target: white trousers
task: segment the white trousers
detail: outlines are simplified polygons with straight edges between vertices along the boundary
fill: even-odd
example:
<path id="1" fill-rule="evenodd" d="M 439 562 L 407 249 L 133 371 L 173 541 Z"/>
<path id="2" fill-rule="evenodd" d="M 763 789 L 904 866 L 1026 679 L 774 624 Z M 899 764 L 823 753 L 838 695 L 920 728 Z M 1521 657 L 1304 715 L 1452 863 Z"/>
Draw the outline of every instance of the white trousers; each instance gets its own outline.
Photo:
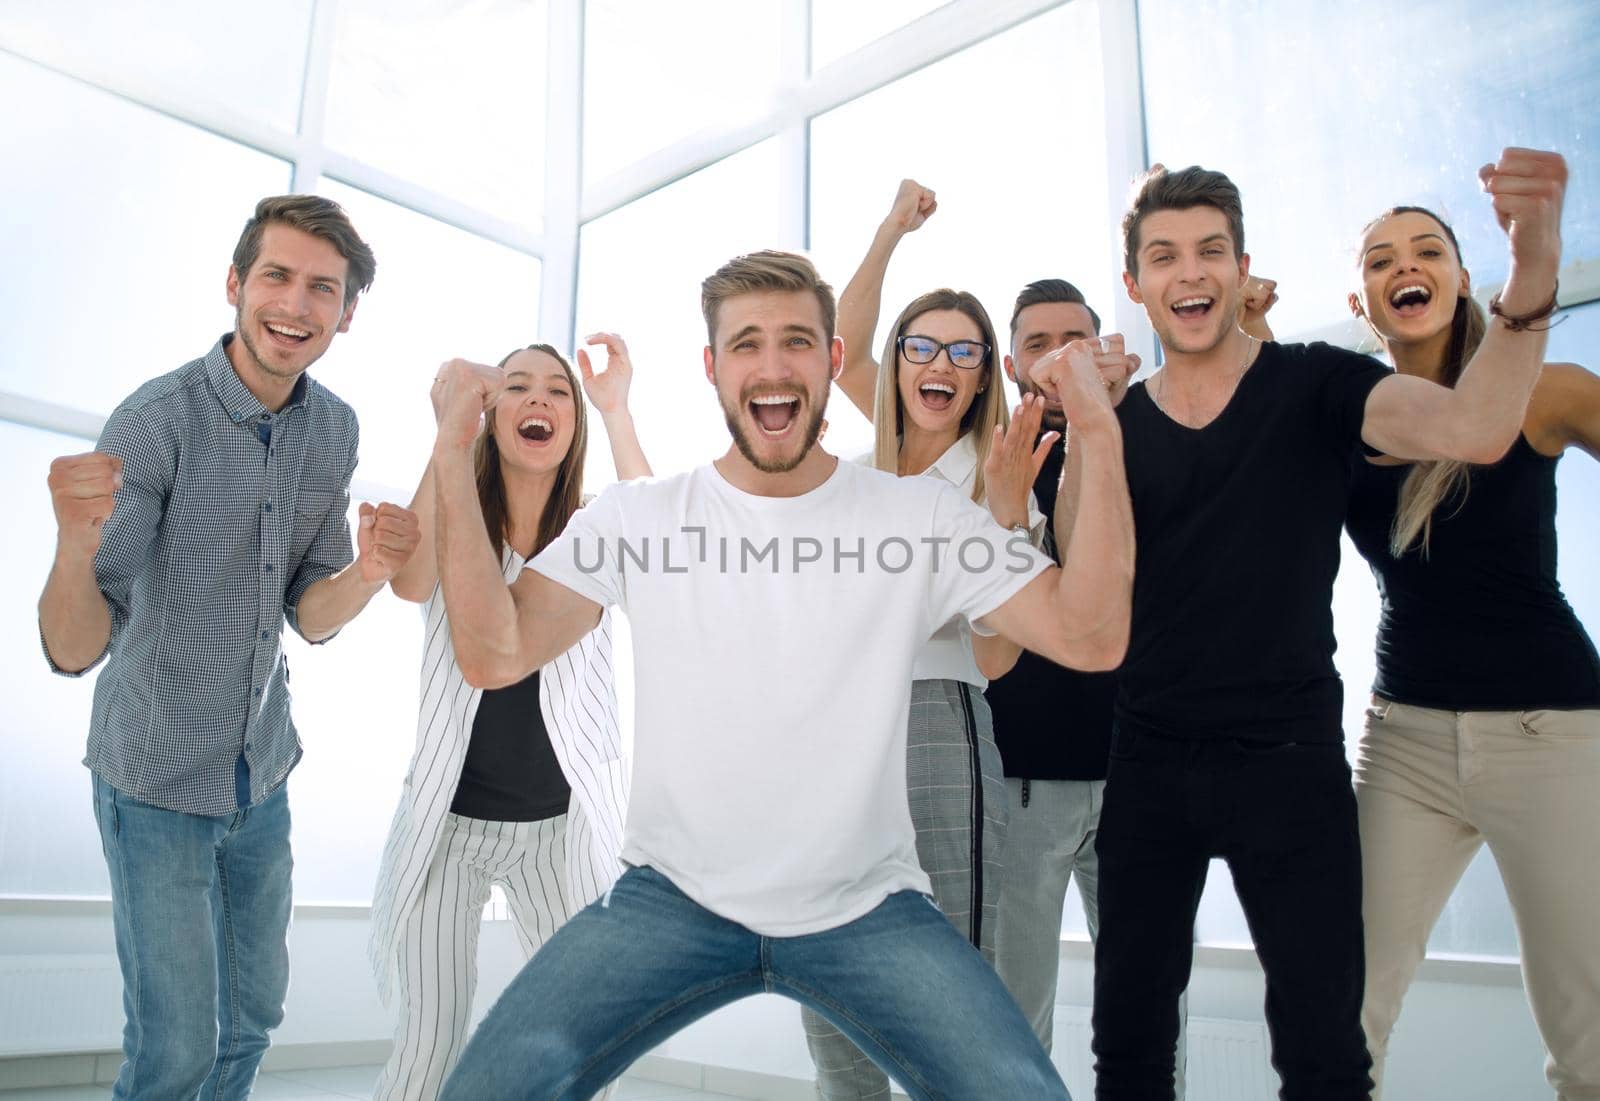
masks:
<path id="1" fill-rule="evenodd" d="M 1453 889 L 1480 846 L 1487 841 L 1502 877 L 1516 921 L 1525 989 L 1549 1054 L 1545 1073 L 1559 1101 L 1600 1101 L 1600 766 L 1600 711 L 1450 712 L 1373 699 L 1354 770 L 1362 844 L 1366 977 L 1363 1023 L 1379 1086 L 1388 1042 L 1404 996 L 1426 951 L 1427 939 Z"/>
<path id="2" fill-rule="evenodd" d="M 566 816 L 525 823 L 483 821 L 450 814 L 416 904 L 401 930 L 397 978 L 399 1014 L 392 1052 L 376 1084 L 374 1097 L 380 1101 L 433 1101 L 464 1047 L 476 983 L 479 929 L 493 884 L 503 889 L 522 951 L 529 957 L 571 916 L 566 870 Z"/>

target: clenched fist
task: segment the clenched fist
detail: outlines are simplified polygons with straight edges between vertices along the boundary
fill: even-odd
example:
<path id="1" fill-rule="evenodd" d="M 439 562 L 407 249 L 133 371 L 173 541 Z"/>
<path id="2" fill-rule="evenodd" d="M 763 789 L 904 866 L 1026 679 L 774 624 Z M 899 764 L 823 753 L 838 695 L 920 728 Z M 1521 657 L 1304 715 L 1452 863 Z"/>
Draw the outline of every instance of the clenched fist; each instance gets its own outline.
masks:
<path id="1" fill-rule="evenodd" d="M 436 375 L 430 394 L 438 426 L 436 447 L 470 448 L 482 426 L 484 413 L 492 408 L 505 385 L 505 372 L 502 368 L 474 363 L 463 359 L 453 359 L 442 365 Z"/>
<path id="2" fill-rule="evenodd" d="M 1032 367 L 1029 378 L 1047 398 L 1058 401 L 1069 424 L 1081 428 L 1106 417 L 1114 418 L 1113 409 L 1125 395 L 1129 381 L 1139 368 L 1140 358 L 1135 354 L 1125 352 L 1123 337 L 1119 333 L 1102 337 L 1076 340 L 1041 357 Z"/>
<path id="3" fill-rule="evenodd" d="M 937 200 L 934 192 L 911 179 L 905 179 L 900 184 L 889 215 L 885 219 L 884 226 L 902 234 L 913 232 L 921 227 L 937 208 Z"/>
<path id="4" fill-rule="evenodd" d="M 1479 172 L 1481 186 L 1490 196 L 1498 222 L 1509 238 L 1513 273 L 1502 296 L 1502 303 L 1511 315 L 1523 314 L 1544 304 L 1561 263 L 1560 222 L 1568 173 L 1565 160 L 1557 153 L 1521 148 L 1506 148 L 1497 162 L 1483 166 Z M 1515 279 L 1519 272 L 1530 277 L 1526 282 Z"/>
<path id="5" fill-rule="evenodd" d="M 122 485 L 122 458 L 104 453 L 92 452 L 57 458 L 52 462 L 48 479 L 58 530 L 58 547 L 60 551 L 83 557 L 92 557 L 99 548 L 103 525 L 114 509 L 114 494 Z"/>
<path id="6" fill-rule="evenodd" d="M 387 501 L 376 506 L 364 501 L 360 505 L 357 533 L 358 569 L 362 580 L 372 584 L 381 584 L 390 580 L 406 563 L 420 542 L 420 529 L 416 513 Z"/>

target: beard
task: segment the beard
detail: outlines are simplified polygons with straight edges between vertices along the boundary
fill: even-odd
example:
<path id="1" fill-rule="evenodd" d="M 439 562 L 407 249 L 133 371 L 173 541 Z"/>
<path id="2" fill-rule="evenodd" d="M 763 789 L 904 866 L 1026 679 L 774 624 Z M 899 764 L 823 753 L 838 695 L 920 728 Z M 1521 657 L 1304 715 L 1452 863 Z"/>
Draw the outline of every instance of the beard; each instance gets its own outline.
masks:
<path id="1" fill-rule="evenodd" d="M 747 431 L 744 422 L 745 410 L 749 402 L 749 394 L 742 394 L 738 406 L 731 405 L 719 396 L 727 426 L 740 454 L 761 473 L 780 474 L 791 472 L 802 463 L 816 444 L 820 436 L 825 412 L 825 402 L 815 404 L 804 390 L 795 388 L 788 391 L 800 395 L 802 409 L 795 414 L 797 419 L 808 414 L 804 411 L 810 409 L 809 418 L 804 424 L 801 436 L 801 445 L 793 457 L 765 458 L 758 455 L 751 432 Z M 765 392 L 774 392 L 769 388 Z"/>

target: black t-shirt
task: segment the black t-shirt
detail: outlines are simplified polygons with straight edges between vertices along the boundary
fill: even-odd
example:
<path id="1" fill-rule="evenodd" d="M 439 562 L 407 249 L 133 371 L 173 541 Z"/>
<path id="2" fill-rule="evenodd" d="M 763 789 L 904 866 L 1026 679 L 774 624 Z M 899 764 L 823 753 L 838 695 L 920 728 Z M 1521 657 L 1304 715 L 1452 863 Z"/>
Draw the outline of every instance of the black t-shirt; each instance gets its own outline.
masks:
<path id="1" fill-rule="evenodd" d="M 1375 693 L 1402 703 L 1454 711 L 1486 711 L 1600 707 L 1600 655 L 1562 593 L 1557 577 L 1556 458 L 1540 455 L 1522 435 L 1496 465 L 1471 467 L 1466 495 L 1445 500 L 1434 510 L 1428 556 L 1414 547 L 1398 558 L 1389 551 L 1390 533 L 1409 466 L 1378 466 L 1358 456 L 1346 529 L 1374 572 L 1382 599 L 1377 637 Z"/>
<path id="2" fill-rule="evenodd" d="M 521 682 L 503 688 L 484 691 L 475 716 L 464 767 L 450 811 L 460 816 L 491 821 L 518 822 L 540 821 L 566 813 L 572 793 L 552 748 L 539 703 L 539 674 L 537 670 Z"/>
<path id="3" fill-rule="evenodd" d="M 1024 651 L 1011 671 L 990 683 L 985 694 L 992 712 L 994 733 L 1006 776 L 1036 780 L 1097 780 L 1106 778 L 1116 683 L 1114 674 L 1072 671 L 1029 651 Z M 1064 457 L 1064 441 L 1058 441 L 1048 454 L 1035 483 L 1035 495 L 1046 520 L 1044 549 L 1059 563 L 1053 536 L 1053 516 Z"/>
<path id="4" fill-rule="evenodd" d="M 1133 387 L 1119 407 L 1137 540 L 1132 631 L 1128 655 L 1118 674 L 1117 723 L 1161 736 L 1194 739 L 1229 738 L 1334 742 L 1341 740 L 1342 688 L 1333 663 L 1332 587 L 1338 566 L 1351 469 L 1369 393 L 1389 372 L 1376 360 L 1324 344 L 1288 345 L 1266 343 L 1219 417 L 1201 429 L 1186 428 L 1158 410 L 1142 383 Z"/>

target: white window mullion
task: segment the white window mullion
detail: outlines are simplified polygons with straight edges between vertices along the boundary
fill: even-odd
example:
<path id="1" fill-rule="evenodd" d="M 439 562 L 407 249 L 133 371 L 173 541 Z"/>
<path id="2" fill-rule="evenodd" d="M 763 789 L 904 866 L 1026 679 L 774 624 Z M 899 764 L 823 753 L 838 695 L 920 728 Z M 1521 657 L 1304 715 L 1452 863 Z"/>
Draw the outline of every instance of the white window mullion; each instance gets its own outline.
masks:
<path id="1" fill-rule="evenodd" d="M 574 340 L 579 223 L 582 180 L 582 156 L 584 52 L 584 0 L 548 0 L 546 165 L 543 263 L 537 327 L 542 339 L 561 347 L 572 347 Z"/>
<path id="2" fill-rule="evenodd" d="M 1132 179 L 1147 167 L 1143 90 L 1139 47 L 1137 3 L 1133 0 L 1098 0 L 1102 67 L 1105 79 L 1107 201 L 1107 222 L 1111 251 L 1120 274 L 1123 252 L 1120 225 Z M 1126 349 L 1139 355 L 1147 372 L 1156 365 L 1156 339 L 1143 309 L 1121 292 L 1119 277 L 1114 300 L 1112 330 L 1124 334 Z"/>
<path id="3" fill-rule="evenodd" d="M 792 121 L 779 132 L 781 219 L 780 243 L 784 248 L 804 250 L 810 246 L 809 120 L 802 117 Z M 801 87 L 809 80 L 811 64 L 811 0 L 784 0 L 784 13 L 781 28 L 782 87 Z"/>
<path id="4" fill-rule="evenodd" d="M 294 167 L 292 190 L 297 193 L 313 193 L 324 170 L 324 129 L 328 88 L 337 29 L 338 0 L 314 0 L 303 82 L 298 129 L 301 141 Z"/>
<path id="5" fill-rule="evenodd" d="M 841 105 L 1059 6 L 1063 0 L 955 0 L 832 63 L 795 84 L 784 83 L 770 102 L 755 105 L 748 115 L 701 131 L 646 156 L 626 168 L 585 186 L 581 214 L 583 222 L 599 218 L 649 193 Z"/>
<path id="6" fill-rule="evenodd" d="M 52 49 L 16 48 L 0 34 L 0 51 L 173 119 L 272 156 L 296 163 L 302 154 L 300 137 L 217 103 L 199 100 L 164 83 L 158 74 L 130 69 L 113 71 L 74 52 L 65 40 L 55 43 Z"/>

